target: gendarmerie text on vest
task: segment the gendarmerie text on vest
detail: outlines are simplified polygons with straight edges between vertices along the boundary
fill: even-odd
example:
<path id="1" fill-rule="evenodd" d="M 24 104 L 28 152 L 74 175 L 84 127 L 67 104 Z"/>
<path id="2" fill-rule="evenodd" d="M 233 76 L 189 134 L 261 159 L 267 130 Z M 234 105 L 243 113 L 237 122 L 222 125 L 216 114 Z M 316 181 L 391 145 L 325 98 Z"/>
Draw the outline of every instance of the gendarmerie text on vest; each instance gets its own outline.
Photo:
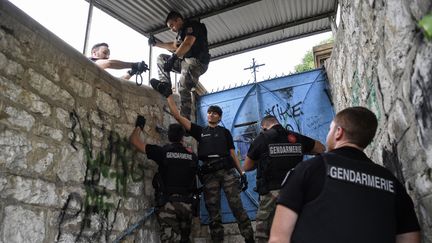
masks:
<path id="1" fill-rule="evenodd" d="M 166 157 L 166 158 L 171 159 L 177 159 L 192 160 L 192 156 L 191 154 L 175 152 L 167 152 Z"/>
<path id="2" fill-rule="evenodd" d="M 269 144 L 269 154 L 271 157 L 286 156 L 302 155 L 302 145 L 298 143 L 294 144 L 288 143 L 280 143 L 276 144 Z"/>
<path id="3" fill-rule="evenodd" d="M 333 166 L 330 166 L 329 171 L 329 176 L 335 179 L 342 180 L 370 187 L 383 190 L 394 193 L 394 188 L 393 181 L 385 179 L 381 177 L 375 175 L 371 175 L 363 172 L 355 171 L 350 169 Z"/>

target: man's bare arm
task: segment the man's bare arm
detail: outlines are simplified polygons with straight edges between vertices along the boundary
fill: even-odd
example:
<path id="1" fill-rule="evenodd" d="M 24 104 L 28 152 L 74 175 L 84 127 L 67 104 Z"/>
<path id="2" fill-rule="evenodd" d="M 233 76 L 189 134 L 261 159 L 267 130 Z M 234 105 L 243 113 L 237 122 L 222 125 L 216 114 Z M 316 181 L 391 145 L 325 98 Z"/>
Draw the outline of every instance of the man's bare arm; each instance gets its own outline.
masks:
<path id="1" fill-rule="evenodd" d="M 320 141 L 316 140 L 315 139 L 315 143 L 313 148 L 310 153 L 313 154 L 317 154 L 325 152 L 325 147 Z"/>
<path id="2" fill-rule="evenodd" d="M 298 217 L 297 213 L 290 209 L 279 204 L 276 208 L 275 215 L 273 221 L 271 230 L 270 235 L 269 243 L 287 243 L 291 242 L 291 237 Z"/>
<path id="3" fill-rule="evenodd" d="M 190 50 L 196 39 L 196 37 L 191 35 L 187 35 L 180 46 L 177 48 L 175 52 L 178 57 L 182 57 Z"/>
<path id="4" fill-rule="evenodd" d="M 141 129 L 138 127 L 136 127 L 133 131 L 129 139 L 131 144 L 139 150 L 140 152 L 145 153 L 146 153 L 146 151 L 145 149 L 147 144 L 141 140 L 140 135 Z"/>
<path id="5" fill-rule="evenodd" d="M 173 42 L 161 43 L 163 42 L 159 42 L 155 44 L 155 46 L 161 48 L 171 51 L 176 51 L 177 49 L 177 47 L 175 43 Z"/>
<path id="6" fill-rule="evenodd" d="M 108 69 L 106 68 L 115 69 L 120 69 L 131 68 L 133 63 L 131 62 L 125 62 L 118 60 L 104 59 L 100 59 L 95 61 L 96 65 L 97 65 L 103 69 Z"/>
<path id="7" fill-rule="evenodd" d="M 414 231 L 416 232 L 410 232 L 402 234 L 397 235 L 396 238 L 396 243 L 420 243 L 421 241 L 420 232 L 418 231 Z"/>
<path id="8" fill-rule="evenodd" d="M 174 100 L 173 95 L 170 95 L 167 99 L 168 106 L 170 110 L 170 111 L 176 120 L 188 131 L 190 131 L 191 127 L 191 121 L 181 115 L 179 109 L 178 109 Z"/>
<path id="9" fill-rule="evenodd" d="M 255 169 L 255 161 L 250 158 L 247 155 L 245 161 L 243 165 L 243 170 L 246 171 L 250 171 L 254 169 Z"/>
<path id="10" fill-rule="evenodd" d="M 230 155 L 232 158 L 234 162 L 234 164 L 239 174 L 241 175 L 243 171 L 242 170 L 241 168 L 239 159 L 238 159 L 234 149 L 230 149 Z"/>

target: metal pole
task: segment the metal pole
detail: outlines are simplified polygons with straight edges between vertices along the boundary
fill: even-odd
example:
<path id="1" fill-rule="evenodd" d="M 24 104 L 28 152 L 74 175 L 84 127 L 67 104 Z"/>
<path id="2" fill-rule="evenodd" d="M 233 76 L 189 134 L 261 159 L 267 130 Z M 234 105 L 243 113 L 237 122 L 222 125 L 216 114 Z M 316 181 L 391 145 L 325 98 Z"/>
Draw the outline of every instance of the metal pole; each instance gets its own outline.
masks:
<path id="1" fill-rule="evenodd" d="M 254 79 L 254 83 L 256 83 L 256 70 L 257 66 L 256 65 L 254 57 L 253 60 L 253 67 Z"/>
<path id="2" fill-rule="evenodd" d="M 89 8 L 87 21 L 85 37 L 83 49 L 83 54 L 86 55 L 86 51 L 88 43 L 89 35 L 90 35 L 91 23 L 92 18 L 93 4 L 93 0 L 89 0 Z"/>
<path id="3" fill-rule="evenodd" d="M 152 62 L 152 58 L 153 46 L 150 45 L 149 52 L 149 60 L 148 64 L 149 62 L 148 68 L 149 66 L 149 70 L 148 77 L 149 75 L 148 80 L 149 83 L 151 78 Z"/>

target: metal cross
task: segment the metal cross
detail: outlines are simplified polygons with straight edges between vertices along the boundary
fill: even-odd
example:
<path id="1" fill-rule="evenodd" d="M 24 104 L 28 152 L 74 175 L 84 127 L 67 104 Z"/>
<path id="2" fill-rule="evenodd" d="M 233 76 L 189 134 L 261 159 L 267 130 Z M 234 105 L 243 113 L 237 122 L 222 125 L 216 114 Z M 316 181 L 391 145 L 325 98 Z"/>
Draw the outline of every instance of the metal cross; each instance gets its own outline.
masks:
<path id="1" fill-rule="evenodd" d="M 266 64 L 259 64 L 257 65 L 256 61 L 255 63 L 255 58 L 253 58 L 252 61 L 252 65 L 250 67 L 246 68 L 243 69 L 245 70 L 252 69 L 252 71 L 251 71 L 254 75 L 254 83 L 256 83 L 256 76 L 257 68 L 261 66 L 263 66 Z"/>

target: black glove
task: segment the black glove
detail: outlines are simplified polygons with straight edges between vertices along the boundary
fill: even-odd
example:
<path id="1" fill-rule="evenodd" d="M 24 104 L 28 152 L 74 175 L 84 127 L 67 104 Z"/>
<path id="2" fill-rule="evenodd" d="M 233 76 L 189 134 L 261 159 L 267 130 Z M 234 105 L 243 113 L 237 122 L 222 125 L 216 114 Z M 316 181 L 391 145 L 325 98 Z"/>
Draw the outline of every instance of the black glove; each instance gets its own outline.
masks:
<path id="1" fill-rule="evenodd" d="M 147 64 L 143 61 L 139 62 L 137 62 L 132 64 L 131 69 L 131 73 L 136 74 L 136 73 L 140 74 L 145 71 L 148 70 L 149 70 Z"/>
<path id="2" fill-rule="evenodd" d="M 175 62 L 178 58 L 176 54 L 174 52 L 167 60 L 164 65 L 164 71 L 168 72 L 172 70 L 173 67 Z"/>
<path id="3" fill-rule="evenodd" d="M 243 173 L 240 177 L 240 188 L 243 192 L 244 191 L 248 188 L 248 184 L 247 177 L 245 173 Z"/>
<path id="4" fill-rule="evenodd" d="M 154 36 L 152 35 L 150 35 L 148 39 L 148 45 L 151 46 L 155 46 L 156 44 L 156 40 Z"/>
<path id="5" fill-rule="evenodd" d="M 136 120 L 135 127 L 139 127 L 142 131 L 145 125 L 146 121 L 147 120 L 143 117 L 145 116 L 139 115 L 138 116 Z"/>
<path id="6" fill-rule="evenodd" d="M 140 75 L 143 72 L 147 71 L 148 69 L 149 71 L 148 65 L 143 61 L 142 61 L 138 63 L 137 66 L 137 71 Z"/>
<path id="7" fill-rule="evenodd" d="M 136 74 L 136 70 L 131 69 L 127 71 L 127 74 L 132 77 L 132 76 Z"/>

